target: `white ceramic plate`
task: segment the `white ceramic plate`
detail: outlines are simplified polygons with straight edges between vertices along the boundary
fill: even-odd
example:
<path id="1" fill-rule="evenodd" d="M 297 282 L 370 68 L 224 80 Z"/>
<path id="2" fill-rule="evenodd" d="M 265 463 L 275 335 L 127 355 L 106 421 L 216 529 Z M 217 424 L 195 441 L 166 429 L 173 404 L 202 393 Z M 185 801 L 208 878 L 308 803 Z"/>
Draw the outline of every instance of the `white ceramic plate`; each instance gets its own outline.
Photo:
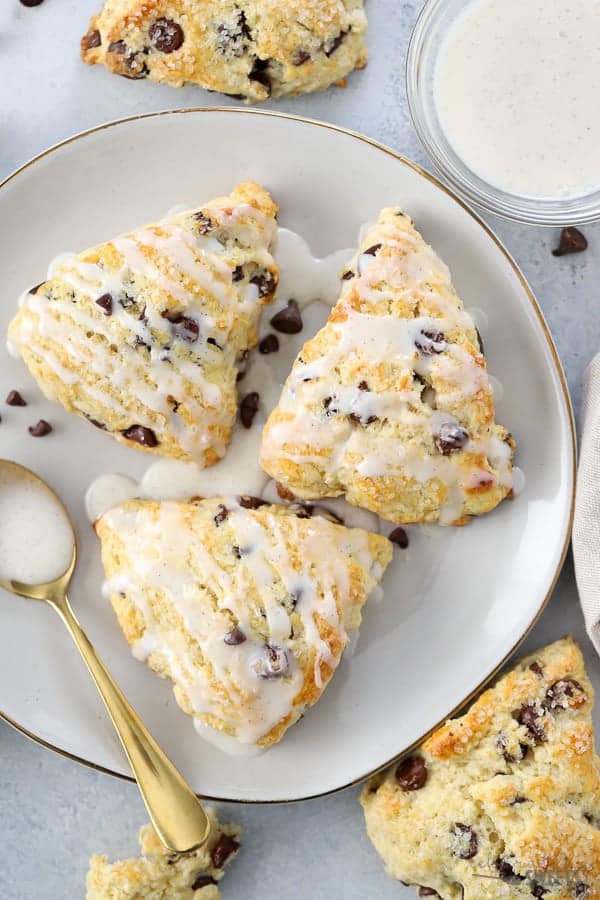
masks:
<path id="1" fill-rule="evenodd" d="M 79 136 L 43 154 L 7 181 L 0 192 L 2 231 L 0 328 L 4 334 L 21 290 L 44 279 L 48 261 L 60 251 L 81 249 L 157 217 L 181 201 L 201 202 L 250 177 L 267 185 L 281 205 L 280 223 L 305 235 L 317 256 L 355 244 L 358 228 L 384 205 L 401 204 L 449 265 L 466 306 L 482 308 L 487 317 L 484 335 L 489 368 L 504 386 L 497 416 L 518 439 L 518 462 L 527 475 L 526 488 L 515 501 L 463 529 L 412 529 L 410 550 L 397 556 L 386 578 L 384 601 L 367 605 L 357 650 L 343 662 L 320 703 L 273 750 L 255 758 L 231 758 L 202 740 L 173 700 L 170 687 L 131 657 L 109 604 L 100 595 L 101 572 L 97 540 L 85 516 L 83 498 L 88 484 L 103 471 L 139 475 L 151 461 L 44 401 L 22 364 L 3 355 L 0 370 L 0 398 L 17 387 L 31 400 L 27 409 L 1 408 L 0 454 L 32 467 L 64 497 L 79 533 L 82 555 L 70 597 L 85 627 L 137 710 L 198 792 L 215 798 L 257 801 L 292 800 L 326 793 L 361 779 L 411 746 L 472 694 L 514 649 L 538 616 L 554 584 L 566 549 L 573 501 L 574 441 L 568 394 L 554 347 L 534 298 L 513 262 L 487 228 L 429 175 L 374 142 L 332 127 L 275 114 L 214 109 L 169 113 L 118 122 Z M 48 746 L 115 774 L 128 775 L 128 766 L 94 689 L 65 631 L 50 609 L 0 595 L 0 706 L 6 719 Z M 27 427 L 41 416 L 52 420 L 56 432 L 40 441 L 29 437 Z"/>

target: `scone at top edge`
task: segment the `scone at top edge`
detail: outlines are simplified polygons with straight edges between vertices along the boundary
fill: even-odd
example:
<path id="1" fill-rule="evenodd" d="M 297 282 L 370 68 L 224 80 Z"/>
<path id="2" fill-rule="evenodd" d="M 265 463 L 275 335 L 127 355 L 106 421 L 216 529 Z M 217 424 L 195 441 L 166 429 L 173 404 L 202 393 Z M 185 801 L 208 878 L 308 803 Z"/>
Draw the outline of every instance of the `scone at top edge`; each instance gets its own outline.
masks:
<path id="1" fill-rule="evenodd" d="M 248 101 L 262 101 L 271 96 L 298 94 L 321 90 L 343 79 L 355 68 L 363 68 L 367 61 L 365 37 L 367 23 L 362 0 L 203 0 L 201 4 L 194 0 L 106 0 L 103 11 L 91 20 L 89 28 L 81 43 L 81 55 L 84 62 L 104 64 L 109 71 L 133 79 L 147 78 L 177 87 L 190 83 Z"/>
<path id="2" fill-rule="evenodd" d="M 182 855 L 172 854 L 162 845 L 151 824 L 144 825 L 139 832 L 139 842 L 142 854 L 141 858 L 121 860 L 111 864 L 105 855 L 92 855 L 87 878 L 86 900 L 220 900 L 221 894 L 218 885 L 223 876 L 223 867 L 234 858 L 239 848 L 239 828 L 232 824 L 221 825 L 214 810 L 205 808 L 211 823 L 211 833 L 206 845 L 191 853 Z"/>
<path id="3" fill-rule="evenodd" d="M 391 545 L 385 537 L 339 525 L 319 516 L 305 519 L 289 508 L 271 506 L 257 498 L 215 498 L 190 503 L 130 501 L 107 512 L 96 524 L 111 600 L 134 655 L 173 681 L 176 700 L 194 718 L 199 732 L 226 750 L 240 745 L 265 746 L 276 743 L 304 711 L 318 700 L 338 665 L 350 632 L 359 627 L 363 602 L 380 580 L 391 558 Z"/>
<path id="4" fill-rule="evenodd" d="M 23 295 L 21 308 L 9 328 L 9 340 L 22 357 L 45 394 L 132 447 L 160 455 L 188 459 L 210 466 L 224 455 L 237 411 L 236 377 L 256 339 L 261 306 L 273 299 L 279 273 L 270 251 L 276 232 L 277 207 L 266 190 L 250 181 L 239 185 L 231 194 L 114 239 L 76 255 L 60 258 L 51 267 L 48 280 Z"/>
<path id="5" fill-rule="evenodd" d="M 571 638 L 555 642 L 522 660 L 474 703 L 464 716 L 450 721 L 432 735 L 416 753 L 366 785 L 361 796 L 368 833 L 391 876 L 419 888 L 419 895 L 452 900 L 507 900 L 520 897 L 548 900 L 598 900 L 600 896 L 600 760 L 595 752 L 592 720 L 593 692 L 579 648 Z"/>
<path id="6" fill-rule="evenodd" d="M 342 293 L 324 328 L 301 349 L 279 400 L 264 429 L 261 450 L 261 467 L 297 497 L 311 499 L 344 495 L 349 502 L 399 524 L 426 522 L 461 525 L 471 516 L 488 512 L 512 493 L 514 441 L 506 429 L 495 423 L 493 395 L 478 334 L 452 284 L 448 269 L 414 227 L 410 218 L 396 207 L 382 210 L 377 224 L 367 232 L 360 250 L 342 275 Z"/>

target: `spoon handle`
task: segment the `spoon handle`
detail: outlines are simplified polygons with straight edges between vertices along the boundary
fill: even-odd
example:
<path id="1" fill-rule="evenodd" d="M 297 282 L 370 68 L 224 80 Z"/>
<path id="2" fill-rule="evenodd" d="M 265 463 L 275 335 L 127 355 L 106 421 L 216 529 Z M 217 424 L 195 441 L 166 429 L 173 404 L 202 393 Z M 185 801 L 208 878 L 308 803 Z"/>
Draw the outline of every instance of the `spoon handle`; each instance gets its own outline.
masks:
<path id="1" fill-rule="evenodd" d="M 210 829 L 209 820 L 199 800 L 178 771 L 158 745 L 127 700 L 100 659 L 73 612 L 66 595 L 52 598 L 51 604 L 65 623 L 91 674 L 113 723 L 129 761 L 151 820 L 163 844 L 171 851 L 181 853 L 195 849 L 207 840 Z"/>

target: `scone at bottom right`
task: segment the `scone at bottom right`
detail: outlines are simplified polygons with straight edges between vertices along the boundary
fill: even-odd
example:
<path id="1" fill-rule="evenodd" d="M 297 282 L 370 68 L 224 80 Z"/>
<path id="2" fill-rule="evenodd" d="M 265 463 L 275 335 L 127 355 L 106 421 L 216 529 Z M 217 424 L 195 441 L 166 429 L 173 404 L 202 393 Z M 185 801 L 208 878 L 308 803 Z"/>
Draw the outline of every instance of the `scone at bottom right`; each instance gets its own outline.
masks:
<path id="1" fill-rule="evenodd" d="M 369 782 L 361 794 L 368 834 L 391 876 L 417 888 L 418 896 L 460 900 L 532 897 L 547 900 L 598 900 L 600 896 L 600 758 L 595 754 L 592 720 L 593 693 L 580 650 L 572 638 L 564 638 L 525 658 L 474 703 L 465 715 L 444 724 L 411 756 Z"/>

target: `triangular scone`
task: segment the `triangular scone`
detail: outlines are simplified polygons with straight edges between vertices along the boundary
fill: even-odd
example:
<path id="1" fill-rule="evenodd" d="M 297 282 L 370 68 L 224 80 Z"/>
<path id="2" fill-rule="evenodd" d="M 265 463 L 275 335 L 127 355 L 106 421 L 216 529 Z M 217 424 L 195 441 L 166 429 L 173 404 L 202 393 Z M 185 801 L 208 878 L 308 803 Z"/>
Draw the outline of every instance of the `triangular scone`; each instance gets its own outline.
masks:
<path id="1" fill-rule="evenodd" d="M 91 856 L 87 880 L 86 900 L 220 900 L 221 894 L 218 885 L 223 875 L 224 866 L 234 858 L 239 848 L 239 828 L 232 824 L 221 825 L 213 809 L 205 808 L 211 824 L 211 832 L 207 843 L 194 852 L 179 855 L 170 853 L 161 843 L 152 825 L 147 824 L 139 831 L 139 843 L 143 855 L 139 858 L 122 860 L 112 863 L 103 855 Z"/>
<path id="2" fill-rule="evenodd" d="M 162 675 L 172 678 L 177 701 L 212 737 L 234 738 L 244 744 L 266 746 L 276 743 L 307 708 L 317 702 L 338 665 L 350 632 L 360 625 L 362 604 L 381 578 L 392 556 L 388 539 L 359 529 L 349 529 L 319 516 L 306 519 L 307 511 L 268 505 L 257 498 L 242 497 L 237 499 L 221 498 L 185 503 L 132 500 L 107 512 L 96 524 L 110 596 L 121 626 L 135 654 Z"/>
<path id="3" fill-rule="evenodd" d="M 201 0 L 106 0 L 103 11 L 91 20 L 89 30 L 80 43 L 82 59 L 88 64 L 103 63 L 109 71 L 134 79 L 147 78 L 176 87 L 191 83 L 249 101 L 262 101 L 269 97 L 318 91 L 340 81 L 354 69 L 366 67 L 367 53 L 365 38 L 367 23 L 362 0 Z"/>
<path id="4" fill-rule="evenodd" d="M 391 875 L 420 888 L 419 896 L 441 897 L 445 900 L 506 900 L 519 897 L 553 900 L 597 900 L 600 896 L 600 760 L 595 752 L 592 719 L 593 693 L 578 646 L 567 637 L 524 659 L 475 702 L 465 716 L 450 721 L 431 736 L 420 749 L 389 771 L 372 779 L 361 795 L 369 835 Z"/>
<path id="5" fill-rule="evenodd" d="M 250 182 L 239 185 L 231 194 L 193 210 L 181 213 L 56 263 L 48 280 L 26 294 L 20 310 L 9 329 L 9 340 L 20 353 L 47 397 L 82 415 L 124 443 L 159 455 L 193 459 L 210 466 L 225 454 L 237 408 L 236 377 L 250 347 L 256 343 L 261 306 L 273 299 L 279 272 L 268 249 L 275 238 L 277 206 L 263 188 Z"/>
<path id="6" fill-rule="evenodd" d="M 495 424 L 493 397 L 476 329 L 453 288 L 448 269 L 416 231 L 410 218 L 397 209 L 384 209 L 344 274 L 342 294 L 323 329 L 303 346 L 263 434 L 260 465 L 297 497 L 312 499 L 345 494 L 348 501 L 396 523 L 431 522 L 462 524 L 468 516 L 486 513 L 511 493 L 513 440 L 505 429 Z"/>

